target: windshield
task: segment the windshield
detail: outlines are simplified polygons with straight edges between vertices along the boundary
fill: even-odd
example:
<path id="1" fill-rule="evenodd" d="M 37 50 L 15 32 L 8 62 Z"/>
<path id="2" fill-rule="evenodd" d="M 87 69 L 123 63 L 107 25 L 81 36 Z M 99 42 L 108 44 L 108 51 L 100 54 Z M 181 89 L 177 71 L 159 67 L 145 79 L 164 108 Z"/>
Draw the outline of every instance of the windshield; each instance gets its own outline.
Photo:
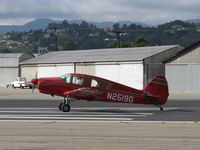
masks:
<path id="1" fill-rule="evenodd" d="M 71 79 L 71 75 L 69 74 L 65 74 L 59 77 L 67 83 L 70 83 Z"/>

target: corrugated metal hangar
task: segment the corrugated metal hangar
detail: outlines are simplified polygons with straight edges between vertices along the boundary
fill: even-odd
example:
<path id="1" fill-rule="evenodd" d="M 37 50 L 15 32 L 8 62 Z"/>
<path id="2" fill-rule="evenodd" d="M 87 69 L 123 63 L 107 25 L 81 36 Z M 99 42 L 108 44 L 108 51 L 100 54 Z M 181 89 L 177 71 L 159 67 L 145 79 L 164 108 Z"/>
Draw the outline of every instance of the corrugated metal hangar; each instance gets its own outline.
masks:
<path id="1" fill-rule="evenodd" d="M 200 91 L 200 41 L 186 48 L 175 56 L 170 59 L 166 62 L 166 76 L 168 80 L 169 86 L 170 91 Z"/>
<path id="2" fill-rule="evenodd" d="M 0 87 L 6 87 L 6 85 L 15 80 L 17 79 L 15 78 L 21 75 L 20 73 L 19 64 L 19 63 L 26 60 L 34 57 L 33 55 L 25 53 L 0 53 L 0 71 L 1 75 L 0 82 Z"/>
<path id="3" fill-rule="evenodd" d="M 141 89 L 145 85 L 156 75 L 165 75 L 165 66 L 162 62 L 167 59 L 175 55 L 183 49 L 183 47 L 176 45 L 169 46 L 142 47 L 138 48 L 128 48 L 106 49 L 88 50 L 66 51 L 60 51 L 47 53 L 36 58 L 31 59 L 21 63 L 21 70 L 22 76 L 27 77 L 28 80 L 35 78 L 36 71 L 38 77 L 46 77 L 59 76 L 63 74 L 70 73 L 83 73 L 97 76 L 112 80 L 132 87 Z"/>

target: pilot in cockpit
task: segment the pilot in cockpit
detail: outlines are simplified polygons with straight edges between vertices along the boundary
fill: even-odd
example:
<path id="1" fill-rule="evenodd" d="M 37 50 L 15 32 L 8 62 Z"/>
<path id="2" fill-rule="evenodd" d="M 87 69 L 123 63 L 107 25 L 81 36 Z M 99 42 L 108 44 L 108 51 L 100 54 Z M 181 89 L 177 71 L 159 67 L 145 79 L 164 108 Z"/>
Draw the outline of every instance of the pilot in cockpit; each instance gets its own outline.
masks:
<path id="1" fill-rule="evenodd" d="M 76 82 L 76 84 L 81 85 L 83 84 L 83 78 L 81 77 L 77 77 Z"/>

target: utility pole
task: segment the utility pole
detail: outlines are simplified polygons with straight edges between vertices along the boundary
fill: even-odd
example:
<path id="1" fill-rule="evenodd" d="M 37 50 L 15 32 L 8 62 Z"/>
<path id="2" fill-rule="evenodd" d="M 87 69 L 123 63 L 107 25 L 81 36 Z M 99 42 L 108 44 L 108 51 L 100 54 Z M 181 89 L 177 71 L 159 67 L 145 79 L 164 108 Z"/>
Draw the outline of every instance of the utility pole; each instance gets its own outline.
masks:
<path id="1" fill-rule="evenodd" d="M 59 27 L 55 22 L 53 25 L 49 27 L 49 29 L 54 30 L 55 38 L 55 48 L 57 52 L 58 50 L 58 29 L 61 29 L 61 27 Z"/>
<path id="2" fill-rule="evenodd" d="M 121 31 L 111 31 L 116 34 L 118 43 L 118 47 L 120 48 L 120 34 L 125 32 Z"/>

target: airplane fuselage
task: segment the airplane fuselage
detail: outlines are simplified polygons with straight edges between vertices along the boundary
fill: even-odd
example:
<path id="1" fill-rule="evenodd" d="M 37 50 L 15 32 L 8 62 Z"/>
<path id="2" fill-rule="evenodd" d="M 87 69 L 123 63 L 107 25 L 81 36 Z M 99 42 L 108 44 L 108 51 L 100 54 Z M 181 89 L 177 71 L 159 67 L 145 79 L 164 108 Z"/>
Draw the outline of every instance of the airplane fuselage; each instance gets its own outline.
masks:
<path id="1" fill-rule="evenodd" d="M 78 100 L 99 101 L 118 103 L 127 103 L 134 104 L 132 103 L 141 104 L 149 104 L 160 105 L 164 103 L 160 102 L 157 98 L 149 98 L 144 94 L 144 90 L 138 90 L 118 83 L 97 77 L 79 74 L 70 74 L 67 76 L 62 78 L 62 77 L 43 78 L 37 79 L 37 87 L 40 92 L 46 94 L 55 95 L 64 97 L 69 96 L 67 97 L 72 98 Z M 75 83 L 74 79 L 79 77 L 83 78 L 84 82 L 80 85 Z M 96 87 L 92 85 L 93 80 L 97 84 Z"/>

